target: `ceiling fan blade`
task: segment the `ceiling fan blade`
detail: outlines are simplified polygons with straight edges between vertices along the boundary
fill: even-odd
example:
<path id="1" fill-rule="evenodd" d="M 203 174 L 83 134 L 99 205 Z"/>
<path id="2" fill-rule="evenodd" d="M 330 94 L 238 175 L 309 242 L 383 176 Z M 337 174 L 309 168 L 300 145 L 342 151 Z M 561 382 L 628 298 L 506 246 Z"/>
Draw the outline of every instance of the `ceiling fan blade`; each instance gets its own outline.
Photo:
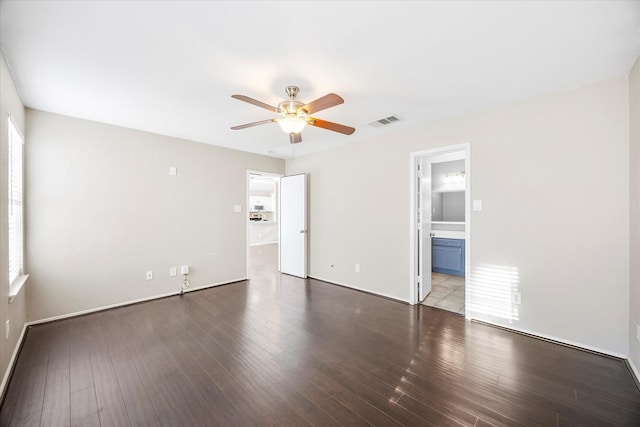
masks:
<path id="1" fill-rule="evenodd" d="M 344 103 L 344 99 L 338 95 L 333 93 L 330 93 L 307 104 L 302 108 L 306 110 L 308 114 L 312 114 L 316 112 Z"/>
<path id="2" fill-rule="evenodd" d="M 242 95 L 232 95 L 232 99 L 233 98 L 252 104 L 268 110 L 273 112 L 277 112 L 277 108 L 269 105 L 260 101 L 258 101 L 252 98 Z"/>
<path id="3" fill-rule="evenodd" d="M 306 121 L 309 125 L 341 133 L 346 135 L 350 135 L 355 132 L 355 128 L 340 124 L 319 119 L 314 118 L 310 118 Z"/>
<path id="4" fill-rule="evenodd" d="M 259 121 L 231 127 L 232 130 L 238 130 L 247 128 L 264 124 L 271 123 L 277 120 L 274 119 L 269 119 L 265 120 Z"/>
<path id="5" fill-rule="evenodd" d="M 301 133 L 291 133 L 289 134 L 290 138 L 290 143 L 293 144 L 299 143 L 303 141 L 302 140 Z"/>

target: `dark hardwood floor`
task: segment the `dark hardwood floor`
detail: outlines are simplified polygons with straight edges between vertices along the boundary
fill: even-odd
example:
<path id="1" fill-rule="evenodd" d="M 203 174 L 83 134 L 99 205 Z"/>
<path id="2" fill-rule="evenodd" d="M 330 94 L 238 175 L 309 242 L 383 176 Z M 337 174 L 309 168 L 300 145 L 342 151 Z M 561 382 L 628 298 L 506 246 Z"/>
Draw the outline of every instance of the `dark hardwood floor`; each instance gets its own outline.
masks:
<path id="1" fill-rule="evenodd" d="M 274 273 L 263 260 L 274 260 L 270 247 L 254 247 L 252 280 L 32 327 L 28 333 L 0 413 L 0 424 L 20 426 L 201 426 L 302 425 L 451 426 L 640 426 L 640 395 L 623 362 L 468 321 L 458 315 L 422 305 L 411 306 L 314 280 L 303 280 Z"/>

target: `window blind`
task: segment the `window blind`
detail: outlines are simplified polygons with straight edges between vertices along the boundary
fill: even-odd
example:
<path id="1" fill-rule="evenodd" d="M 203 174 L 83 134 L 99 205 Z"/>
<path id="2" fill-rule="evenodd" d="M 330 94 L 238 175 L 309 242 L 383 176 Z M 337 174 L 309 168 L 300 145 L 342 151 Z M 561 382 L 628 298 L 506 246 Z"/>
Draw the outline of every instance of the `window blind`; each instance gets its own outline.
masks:
<path id="1" fill-rule="evenodd" d="M 9 198 L 8 209 L 9 266 L 9 283 L 11 284 L 19 277 L 23 274 L 23 147 L 24 141 L 21 134 L 9 117 L 9 147 L 8 194 Z"/>

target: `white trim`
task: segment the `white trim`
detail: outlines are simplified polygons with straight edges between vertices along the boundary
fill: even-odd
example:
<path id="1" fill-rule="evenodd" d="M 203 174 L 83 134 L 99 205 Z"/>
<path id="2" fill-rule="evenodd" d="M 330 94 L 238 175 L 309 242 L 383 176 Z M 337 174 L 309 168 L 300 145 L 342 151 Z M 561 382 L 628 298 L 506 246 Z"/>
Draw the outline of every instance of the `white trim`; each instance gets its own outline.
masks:
<path id="1" fill-rule="evenodd" d="M 24 134 L 20 128 L 17 124 L 17 123 L 14 119 L 12 114 L 10 113 L 7 114 L 8 119 L 16 130 L 21 138 L 23 143 L 24 144 L 26 140 L 24 136 Z"/>
<path id="2" fill-rule="evenodd" d="M 628 358 L 626 359 L 630 367 L 631 367 L 632 373 L 635 377 L 636 383 L 640 383 L 640 373 L 637 368 L 633 362 L 630 358 Z"/>
<path id="3" fill-rule="evenodd" d="M 524 329 L 507 326 L 498 323 L 476 318 L 471 318 L 479 323 L 484 323 L 490 325 L 494 325 L 503 329 L 523 333 L 535 337 L 548 340 L 582 349 L 596 352 L 624 360 L 629 360 L 628 356 L 608 350 L 561 338 L 551 335 L 544 334 Z"/>
<path id="4" fill-rule="evenodd" d="M 416 213 L 416 193 L 417 189 L 416 186 L 417 164 L 419 153 L 410 153 L 409 177 L 410 187 L 410 196 L 409 211 L 410 215 L 409 220 L 409 267 L 410 271 L 409 276 L 409 303 L 415 305 L 418 300 L 416 282 L 417 271 L 416 254 L 416 224 L 417 220 Z"/>
<path id="5" fill-rule="evenodd" d="M 17 357 L 20 349 L 25 337 L 27 328 L 28 328 L 29 324 L 25 323 L 22 330 L 21 334 L 17 342 L 6 370 L 3 377 L 2 382 L 0 385 L 0 396 L 3 397 L 5 396 L 6 387 L 7 387 L 10 375 L 13 371 L 15 364 L 17 361 Z"/>
<path id="6" fill-rule="evenodd" d="M 24 176 L 25 166 L 25 157 L 24 152 L 25 148 L 25 139 L 23 134 L 13 119 L 12 115 L 8 114 L 7 124 L 8 130 L 8 166 L 7 170 L 8 174 L 8 194 L 9 210 L 8 225 L 9 223 L 8 234 L 9 243 L 8 256 L 9 264 L 8 268 L 9 286 L 9 302 L 11 302 L 18 292 L 26 280 L 25 276 L 25 212 L 24 208 L 25 192 L 25 180 Z M 17 187 L 13 179 L 15 172 L 13 168 L 15 153 L 19 153 L 19 199 L 14 197 L 14 191 Z M 16 200 L 19 200 L 20 211 L 18 216 L 14 211 L 13 205 Z M 15 150 L 14 137 L 16 133 L 20 143 L 19 150 Z M 13 251 L 14 244 L 19 242 L 20 249 L 18 252 Z M 13 261 L 18 261 L 19 267 L 16 272 L 13 268 Z M 11 238 L 14 233 L 17 234 L 18 242 Z M 20 217 L 13 222 L 12 217 Z M 16 220 L 15 227 L 11 225 Z"/>
<path id="7" fill-rule="evenodd" d="M 623 360 L 628 360 L 638 379 L 640 376 L 636 368 L 627 356 L 607 350 L 560 338 L 554 336 L 538 333 L 523 329 L 509 327 L 496 323 L 474 318 L 479 324 L 484 323 L 488 325 L 494 325 L 508 331 L 519 332 L 535 337 L 551 341 L 555 341 L 557 343 L 566 344 L 579 349 L 587 350 L 611 356 Z M 377 292 L 347 284 L 314 276 L 309 276 L 309 278 L 353 289 L 377 296 L 388 298 L 400 302 L 405 302 L 411 304 L 410 301 L 394 296 Z"/>
<path id="8" fill-rule="evenodd" d="M 329 284 L 333 284 L 352 289 L 360 291 L 377 296 L 387 298 L 401 302 L 410 303 L 409 301 L 400 297 L 373 291 L 367 288 L 362 288 L 344 283 L 338 282 L 334 280 L 331 280 L 315 276 L 308 276 L 308 278 L 318 280 Z"/>
<path id="9" fill-rule="evenodd" d="M 178 295 L 182 292 L 177 290 L 176 292 L 168 293 L 146 298 L 139 299 L 100 307 L 81 311 L 47 318 L 28 322 L 25 322 L 20 336 L 17 342 L 0 386 L 0 396 L 4 396 L 6 386 L 8 385 L 9 378 L 12 371 L 17 360 L 18 353 L 25 338 L 28 327 L 51 322 L 52 321 L 60 320 L 120 307 L 134 304 L 163 298 Z M 186 293 L 213 287 L 231 284 L 237 282 L 249 280 L 245 277 L 240 279 L 216 283 L 188 289 L 183 292 Z"/>
<path id="10" fill-rule="evenodd" d="M 26 323 L 30 326 L 79 316 L 125 306 L 154 300 L 181 294 L 181 290 L 177 291 L 158 295 L 119 303 L 112 304 L 94 308 L 71 313 L 59 315 L 33 321 Z M 200 286 L 184 290 L 184 293 L 187 293 L 204 289 L 249 280 L 246 277 L 233 280 Z"/>
<path id="11" fill-rule="evenodd" d="M 28 273 L 27 275 L 23 274 L 23 275 L 18 276 L 10 286 L 10 289 L 8 297 L 9 303 L 12 303 L 17 295 L 19 294 L 24 285 L 27 281 L 29 277 Z"/>
<path id="12" fill-rule="evenodd" d="M 27 322 L 23 325 L 23 329 L 17 342 L 6 370 L 0 388 L 0 396 L 4 396 L 5 390 L 8 384 L 9 378 L 12 371 L 17 360 L 18 353 L 23 343 L 28 327 L 36 325 L 106 310 L 110 309 L 177 295 L 181 294 L 180 290 L 176 292 L 125 302 L 58 316 Z M 636 380 L 640 380 L 640 373 L 631 359 L 624 355 L 599 348 L 590 346 L 549 335 L 536 333 L 523 329 L 509 327 L 496 323 L 479 319 L 475 319 L 479 323 L 483 323 L 496 326 L 504 329 L 527 334 L 532 336 L 562 343 L 581 349 L 593 351 L 621 359 L 627 361 L 632 370 L 632 374 L 636 377 Z M 313 277 L 309 276 L 309 278 L 353 289 L 377 296 L 388 298 L 400 302 L 410 303 L 411 302 L 401 298 L 338 282 L 318 277 Z M 188 289 L 183 292 L 186 293 L 204 289 L 248 280 L 248 278 L 240 279 L 217 283 Z"/>
<path id="13" fill-rule="evenodd" d="M 417 242 L 416 221 L 416 188 L 415 179 L 417 171 L 417 163 L 421 157 L 433 157 L 437 156 L 437 162 L 455 160 L 460 160 L 460 152 L 464 152 L 465 168 L 465 266 L 465 294 L 467 299 L 471 295 L 470 291 L 471 241 L 471 183 L 470 179 L 471 175 L 471 143 L 458 144 L 434 148 L 410 153 L 410 199 L 409 210 L 410 214 L 409 221 L 409 232 L 410 252 L 409 267 L 410 271 L 409 278 L 409 303 L 415 305 L 418 301 L 416 281 L 417 276 L 416 253 Z M 465 303 L 465 318 L 469 319 L 470 313 L 469 309 L 470 305 L 468 299 Z"/>
<path id="14" fill-rule="evenodd" d="M 471 212 L 471 195 L 472 191 L 471 178 L 472 174 L 471 165 L 471 144 L 465 144 L 465 232 L 465 299 L 465 318 L 470 318 L 470 306 L 469 301 L 472 294 L 470 291 L 471 281 L 471 227 L 472 223 Z"/>

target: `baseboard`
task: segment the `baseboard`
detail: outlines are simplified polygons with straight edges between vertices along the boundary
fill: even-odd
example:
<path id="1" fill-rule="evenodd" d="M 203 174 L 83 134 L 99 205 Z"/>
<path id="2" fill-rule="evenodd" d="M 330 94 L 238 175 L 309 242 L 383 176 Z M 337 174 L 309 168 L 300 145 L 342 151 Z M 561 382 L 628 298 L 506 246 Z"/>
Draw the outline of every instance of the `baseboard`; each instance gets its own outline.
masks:
<path id="1" fill-rule="evenodd" d="M 139 299 L 56 316 L 28 322 L 24 324 L 20 337 L 17 342 L 0 386 L 0 404 L 4 402 L 5 392 L 20 350 L 24 341 L 27 329 L 31 326 L 93 313 L 111 309 L 179 295 L 181 291 L 173 292 Z M 505 330 L 548 341 L 553 343 L 623 360 L 629 369 L 636 384 L 640 390 L 640 373 L 634 363 L 626 356 L 621 354 L 548 335 L 517 328 L 509 327 L 496 323 L 479 319 L 470 319 L 474 322 L 500 328 Z M 317 277 L 308 276 L 312 279 L 339 286 L 402 303 L 409 304 L 407 300 L 346 284 Z M 183 292 L 188 293 L 215 287 L 246 281 L 247 277 L 234 280 L 210 284 L 188 289 Z"/>
<path id="2" fill-rule="evenodd" d="M 630 372 L 638 390 L 640 391 L 640 373 L 631 359 L 627 358 L 625 361 L 625 363 Z"/>
<path id="3" fill-rule="evenodd" d="M 0 407 L 4 401 L 6 389 L 12 374 L 14 370 L 16 361 L 24 340 L 28 326 L 29 324 L 25 323 L 19 338 L 17 342 L 11 357 L 0 386 Z"/>
<path id="4" fill-rule="evenodd" d="M 347 288 L 372 295 L 381 297 L 392 300 L 396 302 L 400 302 L 405 304 L 409 304 L 408 300 L 401 299 L 397 297 L 381 293 L 376 292 L 366 289 L 361 288 L 351 285 L 333 281 L 314 276 L 309 276 L 309 278 L 320 281 L 330 284 L 339 286 Z"/>
<path id="5" fill-rule="evenodd" d="M 501 328 L 505 330 L 525 335 L 581 350 L 616 358 L 617 359 L 626 360 L 627 356 L 607 350 L 567 340 L 552 336 L 517 328 L 509 327 L 496 323 L 484 320 L 471 318 L 471 320 L 478 323 L 483 323 L 492 326 Z M 399 302 L 408 304 L 409 302 L 396 297 L 360 288 L 355 286 L 329 280 L 319 277 L 309 276 L 310 278 L 331 284 L 336 285 L 392 300 Z"/>
<path id="6" fill-rule="evenodd" d="M 23 344 L 27 330 L 31 326 L 84 315 L 111 309 L 145 302 L 164 298 L 179 295 L 180 291 L 169 293 L 154 296 L 90 309 L 46 318 L 33 321 L 25 322 L 21 333 L 0 385 L 0 408 L 4 401 L 6 388 L 14 370 L 18 355 Z M 247 278 L 242 278 L 234 280 L 205 285 L 188 289 L 183 292 L 186 293 L 193 292 L 210 288 L 220 286 L 241 282 L 247 280 Z"/>
<path id="7" fill-rule="evenodd" d="M 143 298 L 104 306 L 94 308 L 66 314 L 54 316 L 33 321 L 27 322 L 25 326 L 31 326 L 84 315 L 111 309 L 145 302 L 169 297 L 178 295 L 182 293 L 179 289 L 178 291 Z M 184 290 L 184 293 L 187 293 L 224 285 L 241 282 L 249 279 L 245 277 L 234 280 L 209 284 Z"/>
<path id="8" fill-rule="evenodd" d="M 553 336 L 530 331 L 523 329 L 510 327 L 500 324 L 480 319 L 472 318 L 471 321 L 478 323 L 484 324 L 535 338 L 547 341 L 553 343 L 605 356 L 612 357 L 617 359 L 626 360 L 627 356 L 614 352 L 596 347 L 583 344 Z"/>

